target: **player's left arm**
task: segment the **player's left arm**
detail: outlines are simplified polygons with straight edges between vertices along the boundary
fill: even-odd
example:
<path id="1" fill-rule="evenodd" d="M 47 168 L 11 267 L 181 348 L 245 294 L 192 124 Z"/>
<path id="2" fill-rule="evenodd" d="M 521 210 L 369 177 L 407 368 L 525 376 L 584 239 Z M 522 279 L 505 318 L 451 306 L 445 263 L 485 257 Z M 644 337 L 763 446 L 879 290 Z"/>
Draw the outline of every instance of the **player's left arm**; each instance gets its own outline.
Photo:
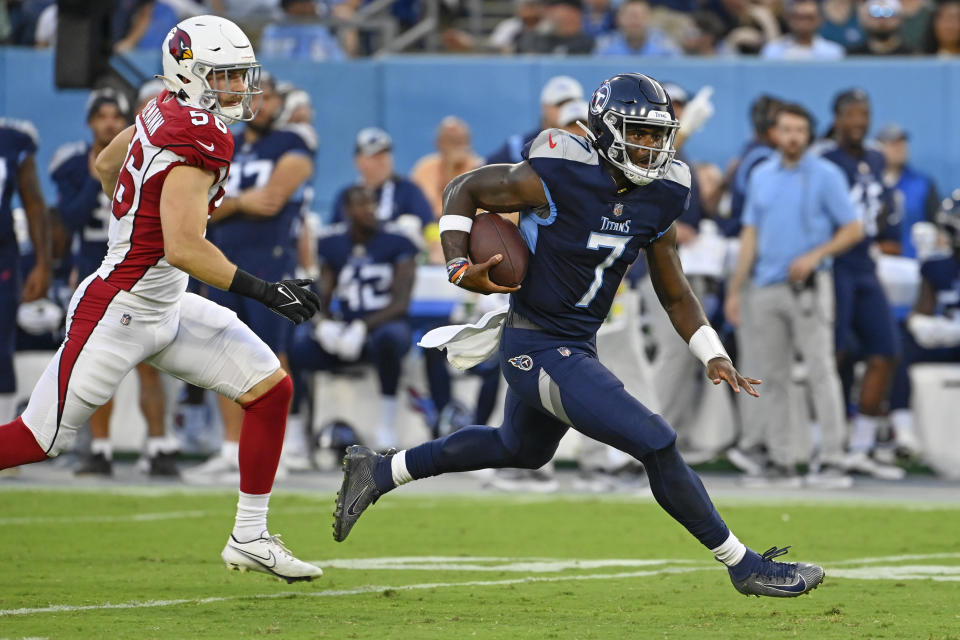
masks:
<path id="1" fill-rule="evenodd" d="M 51 252 L 46 207 L 39 181 L 34 155 L 29 153 L 21 163 L 18 172 L 18 192 L 26 213 L 29 234 L 34 249 L 35 264 L 24 282 L 22 297 L 23 302 L 29 302 L 46 296 L 51 276 Z"/>
<path id="2" fill-rule="evenodd" d="M 677 252 L 677 232 L 674 224 L 661 237 L 647 247 L 646 254 L 652 283 L 659 299 L 679 335 L 689 344 L 692 352 L 705 364 L 708 377 L 716 384 L 726 381 L 737 393 L 741 386 L 749 395 L 759 396 L 752 385 L 760 385 L 760 380 L 745 377 L 737 372 L 714 330 L 710 325 L 701 306 L 683 272 Z"/>
<path id="3" fill-rule="evenodd" d="M 369 331 L 390 321 L 407 315 L 411 298 L 415 275 L 415 265 L 414 258 L 410 257 L 395 264 L 393 282 L 391 292 L 391 299 L 387 306 L 364 317 L 363 321 Z"/>
<path id="4" fill-rule="evenodd" d="M 95 161 L 94 168 L 100 179 L 104 193 L 112 198 L 131 141 L 135 131 L 135 125 L 131 125 L 120 133 L 100 152 Z"/>

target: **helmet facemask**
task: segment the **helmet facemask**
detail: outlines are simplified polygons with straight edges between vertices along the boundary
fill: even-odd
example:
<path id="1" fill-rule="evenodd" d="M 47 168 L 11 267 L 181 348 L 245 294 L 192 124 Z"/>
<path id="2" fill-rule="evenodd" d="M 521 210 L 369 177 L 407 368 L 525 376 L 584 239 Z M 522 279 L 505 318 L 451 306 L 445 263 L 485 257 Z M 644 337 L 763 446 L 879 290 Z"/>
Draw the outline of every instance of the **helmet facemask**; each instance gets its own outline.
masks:
<path id="1" fill-rule="evenodd" d="M 606 160 L 619 169 L 629 181 L 641 186 L 666 175 L 677 152 L 674 146 L 679 124 L 667 111 L 649 111 L 646 116 L 630 116 L 608 111 L 600 119 L 612 136 L 613 140 L 604 154 Z M 628 132 L 638 128 L 661 129 L 663 133 L 657 146 L 650 146 L 628 142 Z M 629 153 L 632 148 L 648 154 L 645 162 L 635 163 Z"/>
<path id="2" fill-rule="evenodd" d="M 198 60 L 192 67 L 192 74 L 201 80 L 203 89 L 198 99 L 198 106 L 223 118 L 229 124 L 239 121 L 251 121 L 260 109 L 260 100 L 254 105 L 254 97 L 262 95 L 260 80 L 261 76 L 261 66 L 256 63 L 243 63 L 231 65 L 211 65 Z M 244 84 L 245 89 L 241 91 L 230 90 L 230 77 L 238 70 L 245 71 Z M 239 96 L 239 102 L 223 106 L 224 97 Z M 227 102 L 234 102 L 229 97 Z M 214 75 L 208 80 L 210 74 Z"/>

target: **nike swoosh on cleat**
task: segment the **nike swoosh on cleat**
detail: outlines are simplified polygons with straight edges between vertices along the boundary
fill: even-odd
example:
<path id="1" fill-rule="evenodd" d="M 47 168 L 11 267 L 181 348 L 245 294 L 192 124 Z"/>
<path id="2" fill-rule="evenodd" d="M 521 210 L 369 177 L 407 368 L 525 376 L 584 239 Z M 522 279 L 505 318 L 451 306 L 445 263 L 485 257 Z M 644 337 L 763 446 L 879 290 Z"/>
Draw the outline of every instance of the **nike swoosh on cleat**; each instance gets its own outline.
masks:
<path id="1" fill-rule="evenodd" d="M 214 150 L 214 146 L 212 143 L 208 145 L 200 141 L 195 139 L 195 141 L 205 149 L 211 152 L 215 151 Z"/>
<path id="2" fill-rule="evenodd" d="M 352 502 L 349 506 L 347 510 L 347 515 L 352 516 L 350 517 L 357 516 L 361 513 L 355 510 L 358 503 L 366 493 L 368 487 L 364 487 L 360 493 Z"/>
<path id="3" fill-rule="evenodd" d="M 798 576 L 798 583 L 791 585 L 776 585 L 761 583 L 763 586 L 771 589 L 788 593 L 803 593 L 807 587 L 805 580 L 802 576 Z"/>
<path id="4" fill-rule="evenodd" d="M 233 549 L 254 560 L 266 568 L 271 569 L 276 566 L 277 562 L 272 550 L 268 552 L 268 556 L 264 557 L 244 550 L 233 545 Z"/>

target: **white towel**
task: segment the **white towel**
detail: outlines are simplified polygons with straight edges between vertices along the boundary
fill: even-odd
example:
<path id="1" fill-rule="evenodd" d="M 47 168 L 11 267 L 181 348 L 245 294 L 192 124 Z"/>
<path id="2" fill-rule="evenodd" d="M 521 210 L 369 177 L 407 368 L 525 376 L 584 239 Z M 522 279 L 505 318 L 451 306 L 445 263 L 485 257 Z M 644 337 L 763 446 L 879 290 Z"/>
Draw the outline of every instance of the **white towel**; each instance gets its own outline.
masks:
<path id="1" fill-rule="evenodd" d="M 502 329 L 509 309 L 509 304 L 484 314 L 475 324 L 442 326 L 427 332 L 418 343 L 420 347 L 446 349 L 448 361 L 459 369 L 466 370 L 486 360 L 495 353 L 498 346 Z"/>

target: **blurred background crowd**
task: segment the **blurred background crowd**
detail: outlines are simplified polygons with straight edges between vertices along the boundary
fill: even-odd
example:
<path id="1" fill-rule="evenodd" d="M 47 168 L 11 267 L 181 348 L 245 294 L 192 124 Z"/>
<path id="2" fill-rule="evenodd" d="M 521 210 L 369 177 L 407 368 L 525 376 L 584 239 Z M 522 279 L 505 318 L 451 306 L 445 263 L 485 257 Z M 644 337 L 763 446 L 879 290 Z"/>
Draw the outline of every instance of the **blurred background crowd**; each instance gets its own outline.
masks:
<path id="1" fill-rule="evenodd" d="M 857 55 L 952 55 L 960 51 L 960 2 L 797 0 L 792 2 L 599 0 L 316 2 L 305 0 L 120 0 L 99 3 L 101 33 L 114 54 L 157 49 L 171 26 L 184 17 L 213 11 L 244 25 L 267 64 L 260 112 L 254 121 L 232 128 L 237 143 L 226 199 L 211 219 L 209 233 L 232 261 L 266 279 L 298 274 L 316 279 L 325 306 L 317 322 L 295 328 L 276 316 L 195 282 L 194 289 L 235 310 L 278 354 L 298 387 L 280 474 L 331 465 L 339 448 L 360 440 L 381 448 L 412 443 L 469 424 L 497 423 L 502 383 L 496 362 L 478 363 L 464 373 L 449 366 L 442 352 L 417 348 L 418 337 L 435 326 L 472 320 L 497 305 L 447 285 L 437 226 L 444 186 L 454 177 L 484 164 L 521 161 L 524 147 L 541 129 L 557 127 L 579 136 L 593 88 L 568 75 L 555 75 L 534 87 L 538 111 L 499 117 L 513 128 L 498 139 L 475 140 L 476 114 L 438 114 L 428 127 L 387 127 L 382 116 L 350 129 L 317 115 L 355 89 L 346 74 L 337 86 L 291 85 L 288 58 L 333 66 L 345 58 L 404 52 L 610 56 L 613 70 L 643 70 L 653 59 L 675 56 L 737 56 L 822 61 Z M 960 190 L 934 179 L 944 167 L 916 166 L 911 157 L 911 126 L 918 126 L 919 103 L 906 101 L 901 121 L 877 121 L 873 97 L 854 78 L 836 93 L 809 86 L 802 101 L 755 89 L 738 114 L 720 113 L 713 97 L 723 86 L 685 86 L 652 71 L 664 83 L 681 125 L 677 144 L 694 177 L 690 206 L 677 222 L 681 260 L 693 287 L 742 372 L 765 379 L 764 396 L 754 403 L 711 386 L 658 304 L 641 260 L 629 274 L 600 341 L 601 356 L 639 398 L 678 429 L 680 447 L 692 464 L 726 459 L 756 486 L 849 488 L 858 473 L 895 482 L 920 461 L 950 476 L 949 450 L 960 450 L 945 407 L 956 406 L 957 388 L 918 364 L 960 362 Z M 12 208 L 9 229 L 0 214 L 0 342 L 0 421 L 11 418 L 30 390 L 27 353 L 54 350 L 62 339 L 65 308 L 75 285 L 98 266 L 106 245 L 111 204 L 92 172 L 92 158 L 164 88 L 158 80 L 134 83 L 110 73 L 83 92 L 83 111 L 33 118 L 21 112 L 0 121 L 2 206 Z M 240 417 L 235 407 L 139 366 L 137 414 L 145 429 L 140 467 L 154 477 L 179 477 L 185 454 L 211 456 L 182 475 L 195 482 L 236 478 Z M 0 39 L 15 47 L 57 47 L 57 34 L 83 49 L 62 19 L 89 26 L 89 5 L 65 0 L 0 1 Z M 560 451 L 578 464 L 582 489 L 606 492 L 643 477 L 638 465 L 607 448 L 581 443 Z M 109 406 L 91 418 L 90 434 L 65 461 L 82 474 L 111 476 L 113 454 L 131 413 L 117 420 Z M 733 118 L 750 132 L 722 162 L 701 160 L 690 151 Z M 507 471 L 483 480 L 502 489 L 554 490 L 556 483 L 550 467 L 533 472 Z M 49 261 L 31 245 L 42 219 L 52 238 Z M 828 121 L 817 123 L 810 112 L 828 104 Z M 44 129 L 56 127 L 70 138 L 48 140 Z M 58 49 L 57 83 L 65 83 Z M 456 63 L 489 58 L 449 56 Z M 418 150 L 398 148 L 415 137 Z M 824 250 L 836 233 L 841 244 Z"/>

